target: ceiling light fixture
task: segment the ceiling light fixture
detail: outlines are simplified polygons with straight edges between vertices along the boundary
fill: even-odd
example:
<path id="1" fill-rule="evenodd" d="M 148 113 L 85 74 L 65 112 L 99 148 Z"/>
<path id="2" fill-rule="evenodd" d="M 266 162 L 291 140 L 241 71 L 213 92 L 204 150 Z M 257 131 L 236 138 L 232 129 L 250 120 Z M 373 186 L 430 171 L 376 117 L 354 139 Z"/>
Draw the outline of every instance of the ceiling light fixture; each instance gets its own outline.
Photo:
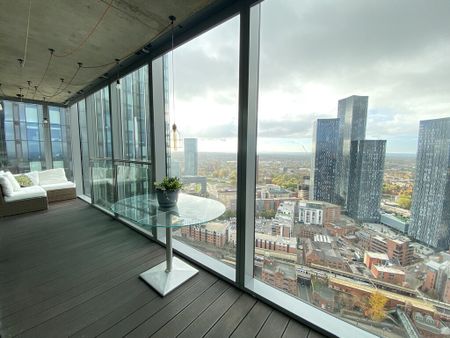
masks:
<path id="1" fill-rule="evenodd" d="M 116 63 L 117 66 L 119 67 L 117 71 L 116 88 L 117 90 L 121 90 L 120 76 L 120 71 L 119 71 L 121 66 L 120 63 L 120 59 L 115 59 Z"/>
<path id="2" fill-rule="evenodd" d="M 181 142 L 181 137 L 176 124 L 175 103 L 175 99 L 174 86 L 175 82 L 174 67 L 174 24 L 176 17 L 172 15 L 169 18 L 171 26 L 171 56 L 172 86 L 172 113 L 173 119 L 172 130 L 171 147 L 175 152 L 180 148 Z"/>

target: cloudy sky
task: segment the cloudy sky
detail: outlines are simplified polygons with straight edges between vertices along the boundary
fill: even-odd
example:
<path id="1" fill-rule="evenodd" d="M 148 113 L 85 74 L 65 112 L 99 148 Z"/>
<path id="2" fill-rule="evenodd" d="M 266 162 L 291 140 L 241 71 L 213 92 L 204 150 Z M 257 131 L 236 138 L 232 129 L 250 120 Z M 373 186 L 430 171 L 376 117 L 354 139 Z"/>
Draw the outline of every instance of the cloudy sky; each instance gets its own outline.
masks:
<path id="1" fill-rule="evenodd" d="M 258 144 L 258 151 L 311 151 L 312 125 L 315 119 L 336 117 L 337 101 L 351 95 L 369 95 L 367 139 L 387 139 L 389 152 L 416 152 L 419 120 L 450 116 L 450 1 L 446 0 L 265 0 L 261 8 L 261 25 Z M 175 120 L 183 137 L 199 137 L 199 151 L 236 151 L 237 133 L 239 18 L 236 17 L 178 48 L 174 53 L 175 75 Z"/>

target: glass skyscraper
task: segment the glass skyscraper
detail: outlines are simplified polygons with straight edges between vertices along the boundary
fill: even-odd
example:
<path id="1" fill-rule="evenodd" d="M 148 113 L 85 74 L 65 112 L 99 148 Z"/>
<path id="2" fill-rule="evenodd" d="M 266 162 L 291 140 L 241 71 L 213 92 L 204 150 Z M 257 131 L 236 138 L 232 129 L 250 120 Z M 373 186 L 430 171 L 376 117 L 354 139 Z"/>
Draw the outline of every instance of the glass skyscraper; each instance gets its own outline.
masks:
<path id="1" fill-rule="evenodd" d="M 339 140 L 337 158 L 337 168 L 336 191 L 338 195 L 338 203 L 345 209 L 347 205 L 350 167 L 350 154 L 351 142 L 365 139 L 368 103 L 368 96 L 356 96 L 354 95 L 347 98 L 339 100 L 338 105 L 339 131 Z"/>
<path id="2" fill-rule="evenodd" d="M 187 176 L 197 176 L 198 172 L 198 159 L 197 142 L 197 138 L 185 138 L 184 141 L 184 157 L 185 161 L 184 166 L 184 175 Z"/>
<path id="3" fill-rule="evenodd" d="M 313 133 L 312 162 L 311 165 L 311 184 L 312 198 L 315 200 L 323 201 L 331 203 L 335 203 L 336 197 L 335 191 L 336 169 L 336 158 L 338 150 L 339 130 L 339 119 L 335 118 L 333 119 L 318 119 L 315 123 Z"/>
<path id="4" fill-rule="evenodd" d="M 349 185 L 348 190 L 348 198 L 347 207 L 348 215 L 359 221 L 366 222 L 379 222 L 380 218 L 380 205 L 383 181 L 386 146 L 386 140 L 360 140 L 351 142 L 350 157 Z"/>
<path id="5" fill-rule="evenodd" d="M 416 164 L 416 171 L 411 210 L 411 223 L 409 229 L 408 234 L 418 240 L 436 248 L 446 249 L 449 247 L 450 209 L 450 118 L 441 118 L 443 119 L 426 120 L 420 121 L 418 145 Z"/>

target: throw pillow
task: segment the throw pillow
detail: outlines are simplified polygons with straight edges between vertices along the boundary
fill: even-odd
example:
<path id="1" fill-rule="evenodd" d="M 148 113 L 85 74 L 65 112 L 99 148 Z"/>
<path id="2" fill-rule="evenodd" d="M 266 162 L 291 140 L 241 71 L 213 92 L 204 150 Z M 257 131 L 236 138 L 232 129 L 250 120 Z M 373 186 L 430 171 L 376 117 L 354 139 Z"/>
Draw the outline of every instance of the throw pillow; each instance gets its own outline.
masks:
<path id="1" fill-rule="evenodd" d="M 20 189 L 21 188 L 19 183 L 18 183 L 14 177 L 11 172 L 8 171 L 4 173 L 3 177 L 6 177 L 10 182 L 13 188 L 13 191 L 19 191 Z"/>
<path id="2" fill-rule="evenodd" d="M 1 175 L 0 178 L 0 184 L 2 189 L 3 195 L 7 196 L 11 196 L 13 194 L 14 190 L 12 185 L 6 175 Z"/>
<path id="3" fill-rule="evenodd" d="M 34 186 L 35 185 L 39 185 L 39 175 L 37 171 L 34 171 L 30 172 L 24 174 L 29 177 L 31 180 Z"/>
<path id="4" fill-rule="evenodd" d="M 33 185 L 33 183 L 31 179 L 28 176 L 24 175 L 18 175 L 16 176 L 15 177 L 16 181 L 20 184 L 21 187 L 28 187 Z"/>

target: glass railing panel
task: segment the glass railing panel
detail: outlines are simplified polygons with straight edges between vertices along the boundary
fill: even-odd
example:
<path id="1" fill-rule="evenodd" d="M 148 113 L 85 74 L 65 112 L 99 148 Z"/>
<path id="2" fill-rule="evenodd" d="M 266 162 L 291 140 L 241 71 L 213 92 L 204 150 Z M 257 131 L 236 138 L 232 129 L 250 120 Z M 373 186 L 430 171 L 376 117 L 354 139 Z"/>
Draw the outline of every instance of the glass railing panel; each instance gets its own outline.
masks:
<path id="1" fill-rule="evenodd" d="M 141 226 L 146 222 L 138 222 L 136 221 L 145 218 L 149 211 L 142 208 L 142 203 L 140 203 L 140 196 L 150 195 L 152 188 L 151 163 L 144 161 L 120 160 L 115 160 L 115 186 L 117 206 L 114 211 L 118 215 L 133 221 Z"/>
<path id="2" fill-rule="evenodd" d="M 91 184 L 92 188 L 91 193 L 92 202 L 93 204 L 111 211 L 111 207 L 114 202 L 114 180 L 113 163 L 112 159 L 95 159 L 90 161 L 91 169 L 91 175 L 92 179 Z"/>

